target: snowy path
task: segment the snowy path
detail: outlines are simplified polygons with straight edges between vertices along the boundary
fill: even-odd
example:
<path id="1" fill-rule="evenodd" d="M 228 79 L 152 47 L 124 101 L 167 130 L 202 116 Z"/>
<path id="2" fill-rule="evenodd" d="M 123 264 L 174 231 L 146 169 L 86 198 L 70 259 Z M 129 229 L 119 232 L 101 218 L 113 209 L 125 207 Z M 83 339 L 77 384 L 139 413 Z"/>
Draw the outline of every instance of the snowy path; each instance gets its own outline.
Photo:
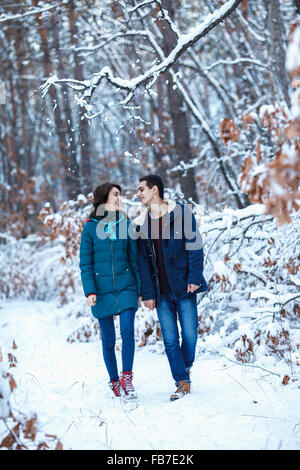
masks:
<path id="1" fill-rule="evenodd" d="M 232 364 L 225 359 L 204 357 L 198 354 L 192 373 L 192 394 L 177 402 L 169 403 L 169 394 L 175 390 L 165 355 L 151 352 L 146 348 L 137 351 L 134 365 L 135 385 L 139 395 L 139 407 L 128 412 L 117 399 L 113 399 L 107 385 L 108 379 L 100 350 L 100 342 L 80 343 L 67 343 L 66 338 L 75 329 L 68 320 L 60 318 L 61 310 L 56 308 L 54 302 L 1 302 L 0 309 L 0 344 L 5 359 L 14 339 L 18 348 L 15 352 L 19 364 L 12 371 L 18 385 L 12 399 L 12 406 L 24 411 L 31 410 L 37 413 L 39 421 L 44 431 L 59 436 L 64 449 L 147 449 L 155 450 L 196 449 L 300 449 L 300 395 L 299 382 L 281 386 L 282 376 L 269 375 L 258 369 Z"/>

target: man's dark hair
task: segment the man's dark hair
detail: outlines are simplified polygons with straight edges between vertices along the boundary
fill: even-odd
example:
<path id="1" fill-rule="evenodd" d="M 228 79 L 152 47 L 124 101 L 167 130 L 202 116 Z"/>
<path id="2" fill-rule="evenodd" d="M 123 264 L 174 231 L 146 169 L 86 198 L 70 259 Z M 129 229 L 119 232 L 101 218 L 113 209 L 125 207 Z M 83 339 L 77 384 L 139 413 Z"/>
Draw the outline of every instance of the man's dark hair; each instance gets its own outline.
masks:
<path id="1" fill-rule="evenodd" d="M 164 185 L 161 179 L 158 175 L 146 175 L 146 176 L 139 178 L 139 182 L 146 181 L 147 186 L 148 186 L 151 190 L 153 186 L 157 186 L 159 191 L 159 195 L 162 200 L 164 196 Z"/>

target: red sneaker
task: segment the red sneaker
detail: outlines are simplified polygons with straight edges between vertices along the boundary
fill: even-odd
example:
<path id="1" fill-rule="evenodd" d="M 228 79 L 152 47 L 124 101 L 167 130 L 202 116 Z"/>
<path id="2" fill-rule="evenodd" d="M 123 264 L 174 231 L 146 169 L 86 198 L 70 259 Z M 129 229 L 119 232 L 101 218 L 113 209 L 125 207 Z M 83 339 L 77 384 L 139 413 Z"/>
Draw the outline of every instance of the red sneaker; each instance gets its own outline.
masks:
<path id="1" fill-rule="evenodd" d="M 109 386 L 113 392 L 115 396 L 120 397 L 121 397 L 121 383 L 119 378 L 118 380 L 114 380 L 110 382 L 109 381 Z"/>
<path id="2" fill-rule="evenodd" d="M 120 381 L 121 386 L 125 393 L 126 398 L 129 399 L 133 399 L 137 398 L 137 395 L 134 388 L 132 383 L 132 379 L 133 375 L 131 371 L 123 371 L 122 377 Z"/>

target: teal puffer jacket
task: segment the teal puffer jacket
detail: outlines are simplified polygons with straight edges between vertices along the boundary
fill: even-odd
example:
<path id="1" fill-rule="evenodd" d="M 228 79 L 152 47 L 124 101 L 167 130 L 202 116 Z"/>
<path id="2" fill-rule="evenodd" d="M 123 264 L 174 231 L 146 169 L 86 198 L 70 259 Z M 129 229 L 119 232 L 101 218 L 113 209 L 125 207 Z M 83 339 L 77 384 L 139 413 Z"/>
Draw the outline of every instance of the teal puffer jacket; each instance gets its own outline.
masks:
<path id="1" fill-rule="evenodd" d="M 96 305 L 92 307 L 92 313 L 95 318 L 103 318 L 119 314 L 128 309 L 138 309 L 138 297 L 141 291 L 138 264 L 138 256 L 137 243 L 134 237 L 132 224 L 123 213 L 118 211 L 113 213 L 105 213 L 103 217 L 98 216 L 88 219 L 82 230 L 80 248 L 80 266 L 83 289 L 85 295 L 96 294 Z"/>

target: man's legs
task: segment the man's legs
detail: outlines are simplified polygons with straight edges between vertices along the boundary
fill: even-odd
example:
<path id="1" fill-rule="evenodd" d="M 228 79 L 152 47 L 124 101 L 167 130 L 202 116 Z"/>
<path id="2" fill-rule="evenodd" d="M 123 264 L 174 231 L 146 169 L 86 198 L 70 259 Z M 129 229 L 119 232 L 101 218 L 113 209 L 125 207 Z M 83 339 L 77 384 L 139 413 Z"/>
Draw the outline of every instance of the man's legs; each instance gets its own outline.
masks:
<path id="1" fill-rule="evenodd" d="M 198 335 L 198 318 L 197 305 L 196 294 L 190 294 L 189 297 L 182 298 L 180 299 L 176 299 L 179 322 L 180 322 L 182 340 L 181 349 L 186 369 L 188 370 L 192 367 L 195 357 L 196 344 Z"/>
<path id="2" fill-rule="evenodd" d="M 188 336 L 189 327 L 185 328 L 186 333 L 185 338 L 184 353 L 182 350 L 179 343 L 179 335 L 177 321 L 177 308 L 179 309 L 175 298 L 170 294 L 167 295 L 161 295 L 157 307 L 157 312 L 160 323 L 166 352 L 169 362 L 172 374 L 177 386 L 179 381 L 190 381 L 189 374 L 186 368 L 185 357 L 186 356 L 190 363 L 191 354 L 187 352 L 193 348 L 188 347 Z M 185 306 L 180 306 L 180 311 L 183 312 Z M 186 324 L 185 320 L 183 324 Z"/>

